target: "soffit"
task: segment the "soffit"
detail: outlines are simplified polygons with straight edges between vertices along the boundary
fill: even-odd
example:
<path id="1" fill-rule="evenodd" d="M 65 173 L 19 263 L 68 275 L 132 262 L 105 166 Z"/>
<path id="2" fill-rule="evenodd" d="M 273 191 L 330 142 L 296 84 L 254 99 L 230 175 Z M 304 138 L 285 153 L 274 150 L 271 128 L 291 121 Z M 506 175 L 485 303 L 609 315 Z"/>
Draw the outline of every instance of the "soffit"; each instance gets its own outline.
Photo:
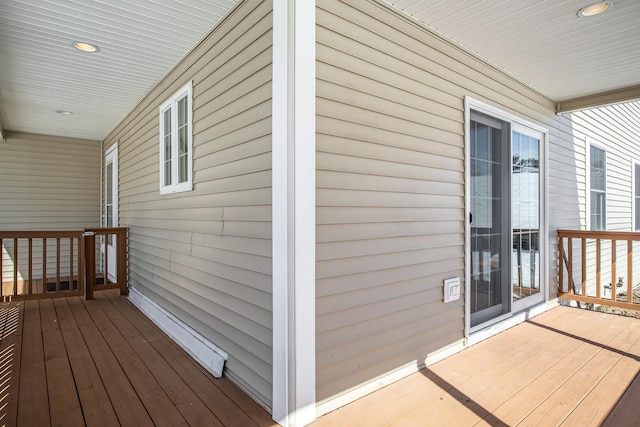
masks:
<path id="1" fill-rule="evenodd" d="M 235 4 L 236 0 L 130 0 L 87 1 L 83 0 L 16 1 L 12 0 L 0 0 L 0 113 L 3 128 L 7 130 L 102 140 L 133 108 L 142 98 L 218 21 Z M 85 41 L 99 46 L 100 51 L 91 55 L 72 48 L 73 41 Z M 71 111 L 73 115 L 64 116 L 56 113 L 57 109 Z"/>
<path id="2" fill-rule="evenodd" d="M 610 10 L 601 15 L 588 18 L 580 18 L 576 15 L 579 9 L 593 2 L 589 0 L 455 0 L 384 0 L 389 4 L 422 23 L 431 29 L 556 101 L 560 101 L 640 86 L 640 0 L 618 0 Z"/>

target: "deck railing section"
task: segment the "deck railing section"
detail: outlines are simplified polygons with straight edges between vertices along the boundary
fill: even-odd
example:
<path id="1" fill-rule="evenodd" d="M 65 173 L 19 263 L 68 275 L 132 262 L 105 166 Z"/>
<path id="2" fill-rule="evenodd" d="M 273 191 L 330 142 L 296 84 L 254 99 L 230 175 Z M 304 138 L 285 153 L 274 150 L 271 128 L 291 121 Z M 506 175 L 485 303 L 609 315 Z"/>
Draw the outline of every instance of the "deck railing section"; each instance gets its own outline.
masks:
<path id="1" fill-rule="evenodd" d="M 599 231 L 565 230 L 558 230 L 559 274 L 558 294 L 559 298 L 594 304 L 610 306 L 640 311 L 640 274 L 634 280 L 634 271 L 640 270 L 640 242 L 640 233 Z"/>
<path id="2" fill-rule="evenodd" d="M 94 291 L 118 288 L 121 295 L 126 295 L 128 291 L 126 262 L 127 263 L 127 246 L 128 239 L 127 232 L 127 228 L 121 227 L 115 227 L 113 228 L 97 228 L 85 230 L 87 270 L 87 282 L 86 299 L 92 299 Z M 108 249 L 111 247 L 115 249 L 113 252 Z M 95 262 L 88 262 L 93 259 Z"/>
<path id="3" fill-rule="evenodd" d="M 0 231 L 0 296 L 3 301 L 84 295 L 90 300 L 95 290 L 119 288 L 122 295 L 127 293 L 127 228 L 97 228 L 84 230 L 38 231 Z M 115 259 L 109 260 L 110 255 Z"/>

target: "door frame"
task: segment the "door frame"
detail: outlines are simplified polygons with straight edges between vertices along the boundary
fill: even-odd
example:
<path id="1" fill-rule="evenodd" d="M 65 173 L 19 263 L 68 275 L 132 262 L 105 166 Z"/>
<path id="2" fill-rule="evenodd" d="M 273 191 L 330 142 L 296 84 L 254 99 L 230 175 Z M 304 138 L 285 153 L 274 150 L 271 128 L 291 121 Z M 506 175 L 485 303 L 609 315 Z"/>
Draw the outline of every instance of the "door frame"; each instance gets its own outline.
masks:
<path id="1" fill-rule="evenodd" d="M 491 105 L 465 95 L 464 103 L 465 111 L 464 161 L 465 167 L 465 294 L 465 338 L 475 332 L 511 317 L 517 313 L 542 303 L 548 302 L 549 296 L 549 242 L 548 233 L 549 227 L 548 202 L 548 168 L 547 163 L 548 153 L 549 133 L 547 129 L 529 121 L 504 111 Z M 514 305 L 512 286 L 509 287 L 510 311 L 478 325 L 471 327 L 471 259 L 470 255 L 471 245 L 471 225 L 469 219 L 471 203 L 470 180 L 470 128 L 471 110 L 477 111 L 508 122 L 539 132 L 542 136 L 540 152 L 540 275 L 541 286 L 540 296 L 529 301 L 527 297 Z"/>
<path id="2" fill-rule="evenodd" d="M 112 163 L 112 223 L 110 226 L 115 227 L 119 226 L 119 203 L 118 180 L 118 141 L 107 149 L 104 156 L 102 184 L 102 189 L 104 197 L 101 203 L 101 208 L 102 212 L 101 223 L 102 227 L 108 227 L 107 220 L 107 211 L 106 207 L 107 197 L 107 164 Z M 115 236 L 111 236 L 114 240 L 112 254 L 110 253 L 109 260 L 116 261 L 115 254 L 116 254 L 115 247 Z M 107 240 L 110 236 L 104 236 L 105 242 L 100 246 L 105 250 L 109 250 Z M 105 265 L 103 270 L 109 277 L 109 266 Z M 114 273 L 112 279 L 115 283 L 115 270 L 116 266 L 114 263 Z"/>

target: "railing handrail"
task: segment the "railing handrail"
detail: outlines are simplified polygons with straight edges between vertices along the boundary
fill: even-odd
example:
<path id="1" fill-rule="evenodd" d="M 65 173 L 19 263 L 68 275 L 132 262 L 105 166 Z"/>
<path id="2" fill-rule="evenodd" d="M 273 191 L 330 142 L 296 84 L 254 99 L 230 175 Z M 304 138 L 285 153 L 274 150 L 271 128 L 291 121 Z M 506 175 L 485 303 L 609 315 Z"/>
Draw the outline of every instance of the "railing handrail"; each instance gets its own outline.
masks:
<path id="1" fill-rule="evenodd" d="M 614 231 L 603 231 L 581 230 L 557 230 L 558 236 L 565 238 L 576 238 L 618 240 L 625 240 L 640 241 L 640 232 Z"/>
<path id="2" fill-rule="evenodd" d="M 71 237 L 76 238 L 82 235 L 84 231 L 81 229 L 76 230 L 0 230 L 0 239 L 13 239 L 44 238 L 67 238 Z"/>

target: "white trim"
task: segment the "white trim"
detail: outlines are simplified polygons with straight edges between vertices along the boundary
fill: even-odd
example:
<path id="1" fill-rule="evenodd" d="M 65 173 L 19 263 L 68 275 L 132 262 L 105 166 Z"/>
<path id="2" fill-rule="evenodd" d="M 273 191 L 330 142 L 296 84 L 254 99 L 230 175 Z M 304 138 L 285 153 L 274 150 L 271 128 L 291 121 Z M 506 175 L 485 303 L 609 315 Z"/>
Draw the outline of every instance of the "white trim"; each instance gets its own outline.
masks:
<path id="1" fill-rule="evenodd" d="M 227 353 L 222 350 L 208 340 L 203 336 L 170 313 L 133 287 L 129 287 L 129 300 L 164 332 L 170 337 L 215 377 L 218 378 L 222 376 L 224 364 L 228 357 Z"/>
<path id="2" fill-rule="evenodd" d="M 418 372 L 422 369 L 457 353 L 465 349 L 465 339 L 460 340 L 428 354 L 424 362 L 416 361 L 410 363 L 393 371 L 376 378 L 364 384 L 349 390 L 344 393 L 326 400 L 318 403 L 317 410 L 317 416 L 319 417 L 335 410 L 380 389 Z"/>
<path id="3" fill-rule="evenodd" d="M 119 200 L 118 185 L 119 181 L 118 177 L 119 173 L 118 167 L 119 169 L 118 141 L 106 150 L 104 161 L 104 166 L 111 160 L 113 165 L 112 167 L 113 173 L 112 192 L 115 197 L 112 199 L 113 213 L 112 211 L 113 219 L 113 226 L 115 227 L 119 226 Z M 103 222 L 103 226 L 107 226 L 106 221 L 106 209 L 104 212 L 105 217 Z M 106 177 L 103 175 L 104 182 L 102 187 L 106 186 Z M 106 175 L 106 168 L 104 168 L 104 172 Z M 106 190 L 104 193 L 106 198 Z M 106 204 L 106 199 L 104 201 Z"/>
<path id="4" fill-rule="evenodd" d="M 316 420 L 315 382 L 315 174 L 315 2 L 288 1 L 274 1 L 273 9 L 272 152 L 273 310 L 273 419 L 285 426 L 303 426 Z"/>
<path id="5" fill-rule="evenodd" d="M 470 131 L 471 105 L 473 100 L 468 97 L 464 97 L 464 118 L 465 122 L 464 139 L 464 162 L 465 174 L 464 178 L 465 182 L 464 191 L 465 191 L 464 200 L 465 211 L 464 218 L 465 229 L 464 236 L 464 276 L 465 280 L 464 289 L 465 300 L 464 317 L 464 336 L 468 337 L 471 331 L 471 315 L 470 311 L 471 303 L 470 279 L 471 269 L 471 262 L 469 254 L 471 253 L 471 237 L 470 210 L 471 199 L 470 184 Z"/>
<path id="6" fill-rule="evenodd" d="M 274 2 L 273 7 L 272 114 L 272 271 L 273 291 L 272 298 L 273 334 L 272 417 L 284 426 L 287 422 L 289 389 L 288 368 L 289 362 L 288 345 L 288 265 L 289 261 L 288 246 L 288 225 L 289 221 L 288 196 L 288 105 L 289 101 L 286 95 L 288 84 L 287 66 L 288 48 L 287 27 L 288 5 L 281 2 Z"/>
<path id="7" fill-rule="evenodd" d="M 161 195 L 187 191 L 191 191 L 193 187 L 193 86 L 192 81 L 189 81 L 159 107 L 159 186 Z M 187 100 L 187 148 L 188 152 L 187 171 L 187 181 L 178 184 L 178 122 L 177 102 L 185 96 Z M 164 185 L 164 166 L 165 158 L 163 134 L 164 130 L 164 112 L 171 107 L 171 155 L 172 159 L 171 172 L 172 177 L 170 185 Z"/>
<path id="8" fill-rule="evenodd" d="M 548 232 L 549 228 L 548 193 L 548 157 L 549 131 L 544 127 L 530 121 L 504 111 L 491 105 L 465 95 L 464 103 L 465 113 L 465 133 L 464 137 L 465 145 L 465 245 L 465 338 L 478 331 L 518 319 L 522 313 L 528 313 L 532 308 L 521 308 L 521 312 L 514 312 L 514 303 L 510 302 L 510 311 L 487 322 L 471 327 L 471 315 L 470 311 L 471 303 L 470 281 L 471 267 L 469 254 L 470 250 L 471 227 L 468 219 L 471 199 L 470 188 L 470 129 L 471 109 L 508 122 L 517 126 L 519 130 L 536 137 L 542 136 L 540 151 L 540 256 L 541 263 L 540 270 L 540 279 L 543 286 L 541 290 L 543 303 L 549 301 L 549 284 L 548 277 L 550 269 Z M 535 133 L 528 132 L 520 127 L 528 128 Z M 509 296 L 512 300 L 512 291 Z"/>
<path id="9" fill-rule="evenodd" d="M 631 205 L 632 209 L 631 220 L 631 231 L 640 231 L 640 229 L 636 229 L 635 224 L 636 226 L 636 215 L 640 213 L 640 212 L 636 212 L 636 166 L 640 166 L 640 160 L 632 159 L 631 164 L 632 162 L 631 179 L 632 183 L 631 196 Z"/>

